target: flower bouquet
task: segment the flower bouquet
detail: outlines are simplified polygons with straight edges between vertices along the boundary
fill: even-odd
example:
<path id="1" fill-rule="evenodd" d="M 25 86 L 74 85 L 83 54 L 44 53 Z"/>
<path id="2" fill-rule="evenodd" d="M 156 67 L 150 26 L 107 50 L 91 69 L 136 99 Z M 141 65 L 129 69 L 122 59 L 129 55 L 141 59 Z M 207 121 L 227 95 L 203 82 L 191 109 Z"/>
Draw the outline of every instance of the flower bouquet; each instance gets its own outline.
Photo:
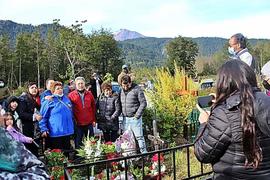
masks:
<path id="1" fill-rule="evenodd" d="M 136 145 L 135 138 L 132 131 L 130 130 L 126 130 L 116 141 L 115 143 L 117 152 L 122 154 L 124 157 L 136 154 Z"/>
<path id="2" fill-rule="evenodd" d="M 116 147 L 115 144 L 109 141 L 110 142 L 106 142 L 106 143 L 101 145 L 102 147 L 103 152 L 106 156 L 107 159 L 112 159 L 117 157 Z"/>
<path id="3" fill-rule="evenodd" d="M 148 177 L 150 177 L 150 179 L 155 180 L 159 180 L 159 172 L 158 161 L 158 154 L 154 154 L 154 155 L 151 160 L 152 164 L 149 169 L 150 170 L 150 174 L 149 172 Z M 161 174 L 160 175 L 163 176 L 164 176 L 166 170 L 166 166 L 164 164 L 164 158 L 160 153 L 160 168 L 161 166 L 160 172 Z"/>
<path id="4" fill-rule="evenodd" d="M 51 176 L 51 180 L 56 179 L 64 179 L 64 169 L 63 164 L 66 162 L 68 162 L 68 159 L 64 156 L 63 152 L 59 149 L 51 149 L 53 150 L 48 150 L 44 152 L 45 157 L 47 162 L 48 169 Z"/>
<path id="5" fill-rule="evenodd" d="M 89 136 L 83 140 L 83 146 L 79 149 L 77 150 L 78 154 L 78 156 L 85 158 L 85 163 L 94 162 L 100 158 L 102 152 L 101 139 L 96 140 L 94 137 L 89 138 Z"/>

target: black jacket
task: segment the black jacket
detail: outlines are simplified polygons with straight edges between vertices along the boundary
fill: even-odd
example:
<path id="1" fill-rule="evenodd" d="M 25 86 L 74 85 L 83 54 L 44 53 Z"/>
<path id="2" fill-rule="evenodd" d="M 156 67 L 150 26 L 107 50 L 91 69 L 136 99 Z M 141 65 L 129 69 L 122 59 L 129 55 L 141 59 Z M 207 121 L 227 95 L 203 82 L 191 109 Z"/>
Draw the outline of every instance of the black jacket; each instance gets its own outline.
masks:
<path id="1" fill-rule="evenodd" d="M 33 116 L 35 108 L 36 108 L 38 111 L 40 107 L 39 106 L 31 96 L 27 93 L 28 94 L 21 95 L 19 98 L 20 102 L 19 100 L 18 108 L 17 112 L 22 122 L 23 134 L 29 137 L 34 137 L 34 125 Z"/>
<path id="2" fill-rule="evenodd" d="M 97 104 L 97 116 L 98 128 L 102 130 L 111 130 L 109 129 L 116 131 L 119 129 L 119 123 L 118 118 L 121 113 L 121 108 L 119 98 L 117 94 L 114 94 L 110 97 L 106 97 L 102 94 L 98 99 Z"/>
<path id="3" fill-rule="evenodd" d="M 226 102 L 213 109 L 209 118 L 208 122 L 201 125 L 199 130 L 197 139 L 195 143 L 195 154 L 199 161 L 212 164 L 214 173 L 214 179 L 266 179 L 270 179 L 270 107 L 270 97 L 261 92 L 256 92 L 255 95 L 254 109 L 257 126 L 256 130 L 258 139 L 263 153 L 263 159 L 262 161 L 257 169 L 247 168 L 244 166 L 245 160 L 242 144 L 242 132 L 240 116 L 240 111 L 238 107 L 241 102 L 239 94 L 234 95 L 227 99 Z"/>

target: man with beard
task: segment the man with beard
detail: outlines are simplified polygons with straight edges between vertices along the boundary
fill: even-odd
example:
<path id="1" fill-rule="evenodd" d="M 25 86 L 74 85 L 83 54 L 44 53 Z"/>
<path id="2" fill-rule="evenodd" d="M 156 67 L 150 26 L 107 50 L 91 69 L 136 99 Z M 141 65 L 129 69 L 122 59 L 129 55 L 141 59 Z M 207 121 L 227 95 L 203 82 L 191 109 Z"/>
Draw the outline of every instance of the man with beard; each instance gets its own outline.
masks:
<path id="1" fill-rule="evenodd" d="M 68 96 L 70 99 L 72 103 L 73 111 L 75 119 L 76 126 L 76 130 L 75 132 L 76 136 L 75 141 L 75 147 L 77 148 L 82 145 L 82 141 L 83 137 L 86 137 L 87 135 L 92 136 L 94 135 L 93 127 L 95 127 L 96 120 L 95 116 L 96 108 L 95 104 L 95 100 L 91 92 L 86 90 L 85 81 L 86 80 L 82 77 L 76 77 L 75 82 L 76 90 L 72 91 Z"/>
<path id="2" fill-rule="evenodd" d="M 131 77 L 128 75 L 124 75 L 121 79 L 121 85 L 122 89 L 120 94 L 121 106 L 122 104 L 123 123 L 124 131 L 129 129 L 132 130 L 138 142 L 140 150 L 141 153 L 145 153 L 147 152 L 146 148 L 145 141 L 143 134 L 142 120 L 142 116 L 143 112 L 147 105 L 143 90 L 137 85 L 131 81 Z"/>

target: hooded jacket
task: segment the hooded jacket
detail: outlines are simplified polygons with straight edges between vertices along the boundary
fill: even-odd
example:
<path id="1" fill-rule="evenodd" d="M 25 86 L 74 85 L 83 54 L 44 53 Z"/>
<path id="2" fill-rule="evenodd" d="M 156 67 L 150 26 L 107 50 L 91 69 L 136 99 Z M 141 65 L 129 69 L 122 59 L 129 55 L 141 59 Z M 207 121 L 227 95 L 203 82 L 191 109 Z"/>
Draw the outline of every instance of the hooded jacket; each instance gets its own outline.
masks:
<path id="1" fill-rule="evenodd" d="M 214 108 L 211 113 L 207 123 L 201 124 L 195 144 L 195 154 L 199 161 L 206 163 L 211 163 L 213 167 L 214 175 L 213 179 L 221 180 L 226 179 L 258 179 L 263 180 L 270 179 L 270 108 L 269 110 L 270 102 L 270 98 L 264 93 L 256 91 L 255 94 L 254 109 L 257 128 L 256 127 L 257 139 L 262 149 L 263 157 L 262 161 L 257 169 L 254 169 L 249 167 L 245 167 L 245 156 L 243 150 L 242 137 L 241 116 L 239 106 L 241 102 L 239 94 L 232 95 L 223 103 Z"/>

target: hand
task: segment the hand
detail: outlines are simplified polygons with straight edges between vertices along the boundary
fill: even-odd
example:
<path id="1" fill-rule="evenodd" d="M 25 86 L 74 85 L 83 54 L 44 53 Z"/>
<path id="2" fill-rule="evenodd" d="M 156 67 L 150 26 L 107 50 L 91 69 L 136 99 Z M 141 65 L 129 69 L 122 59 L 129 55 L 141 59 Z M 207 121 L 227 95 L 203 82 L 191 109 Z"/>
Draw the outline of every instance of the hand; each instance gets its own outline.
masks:
<path id="1" fill-rule="evenodd" d="M 92 125 L 94 128 L 96 126 L 96 122 L 93 122 Z"/>
<path id="2" fill-rule="evenodd" d="M 216 101 L 216 94 L 215 93 L 211 93 L 208 95 L 215 97 L 212 99 L 212 103 L 215 103 Z"/>
<path id="3" fill-rule="evenodd" d="M 39 121 L 42 119 L 42 116 L 38 114 L 35 114 L 35 118 L 38 122 Z"/>
<path id="4" fill-rule="evenodd" d="M 33 143 L 34 139 L 32 137 L 30 140 L 30 143 Z"/>
<path id="5" fill-rule="evenodd" d="M 46 100 L 52 100 L 53 96 L 52 95 L 49 95 L 44 97 Z"/>
<path id="6" fill-rule="evenodd" d="M 207 122 L 208 121 L 210 112 L 208 111 L 204 111 L 206 110 L 202 109 L 197 103 L 196 106 L 200 113 L 199 117 L 199 121 L 201 124 Z"/>

